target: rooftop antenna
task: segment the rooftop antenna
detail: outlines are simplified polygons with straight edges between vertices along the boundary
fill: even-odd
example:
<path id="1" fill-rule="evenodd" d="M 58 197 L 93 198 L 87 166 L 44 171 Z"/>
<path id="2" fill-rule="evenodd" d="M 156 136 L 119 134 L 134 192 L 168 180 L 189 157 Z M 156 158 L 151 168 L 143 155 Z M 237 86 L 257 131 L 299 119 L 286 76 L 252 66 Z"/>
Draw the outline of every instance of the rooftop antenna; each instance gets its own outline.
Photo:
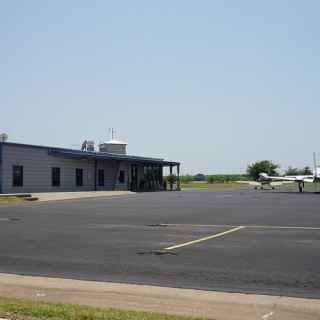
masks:
<path id="1" fill-rule="evenodd" d="M 108 132 L 109 138 L 109 140 L 113 140 L 115 138 L 116 132 L 114 128 L 109 128 Z"/>
<path id="2" fill-rule="evenodd" d="M 112 131 L 112 134 L 111 139 L 114 140 L 116 136 L 116 132 L 115 128 L 112 128 L 111 133 Z"/>
<path id="3" fill-rule="evenodd" d="M 112 134 L 113 131 L 113 128 L 109 128 L 108 134 L 109 136 L 109 140 L 113 140 L 112 139 L 113 132 Z"/>

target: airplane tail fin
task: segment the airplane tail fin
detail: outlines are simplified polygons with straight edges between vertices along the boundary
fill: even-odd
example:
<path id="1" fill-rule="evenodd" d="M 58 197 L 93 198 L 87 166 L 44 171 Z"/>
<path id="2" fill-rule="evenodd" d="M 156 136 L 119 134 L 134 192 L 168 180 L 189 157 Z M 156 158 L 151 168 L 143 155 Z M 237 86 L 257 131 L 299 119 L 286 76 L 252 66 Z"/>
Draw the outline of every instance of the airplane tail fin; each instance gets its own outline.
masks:
<path id="1" fill-rule="evenodd" d="M 320 168 L 317 164 L 317 156 L 315 152 L 313 153 L 314 169 L 314 174 L 316 179 L 320 179 Z"/>

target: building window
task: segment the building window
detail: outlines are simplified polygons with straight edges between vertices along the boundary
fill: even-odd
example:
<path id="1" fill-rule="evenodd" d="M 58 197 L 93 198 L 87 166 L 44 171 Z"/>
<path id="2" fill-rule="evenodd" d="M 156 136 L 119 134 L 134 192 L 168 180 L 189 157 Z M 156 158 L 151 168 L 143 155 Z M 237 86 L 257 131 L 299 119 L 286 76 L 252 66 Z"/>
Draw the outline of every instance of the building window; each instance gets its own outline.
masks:
<path id="1" fill-rule="evenodd" d="M 76 171 L 76 186 L 83 186 L 83 169 L 81 169 L 77 168 Z"/>
<path id="2" fill-rule="evenodd" d="M 104 169 L 99 169 L 98 172 L 98 185 L 100 186 L 104 186 L 105 184 Z"/>
<path id="3" fill-rule="evenodd" d="M 51 170 L 52 168 L 51 172 L 52 184 L 53 187 L 57 187 L 60 186 L 60 168 L 56 167 L 52 167 Z"/>
<path id="4" fill-rule="evenodd" d="M 125 171 L 124 170 L 120 170 L 119 177 L 119 183 L 125 183 Z"/>
<path id="5" fill-rule="evenodd" d="M 13 165 L 13 178 L 12 183 L 13 181 L 13 187 L 22 187 L 23 185 L 23 166 L 19 166 L 15 165 L 14 167 Z"/>

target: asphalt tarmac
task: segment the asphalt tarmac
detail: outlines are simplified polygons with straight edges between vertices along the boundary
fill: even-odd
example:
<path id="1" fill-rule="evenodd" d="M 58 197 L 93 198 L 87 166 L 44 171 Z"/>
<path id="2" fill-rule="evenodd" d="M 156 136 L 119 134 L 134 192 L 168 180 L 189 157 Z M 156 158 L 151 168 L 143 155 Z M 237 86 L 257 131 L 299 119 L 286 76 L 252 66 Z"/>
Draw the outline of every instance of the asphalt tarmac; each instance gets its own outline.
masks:
<path id="1" fill-rule="evenodd" d="M 302 194 L 291 191 L 260 191 L 238 189 L 234 190 L 208 190 L 173 192 L 145 193 L 113 198 L 103 198 L 4 205 L 0 205 L 0 272 L 102 281 L 107 281 L 235 292 L 293 296 L 309 298 L 320 298 L 320 195 L 309 192 Z"/>

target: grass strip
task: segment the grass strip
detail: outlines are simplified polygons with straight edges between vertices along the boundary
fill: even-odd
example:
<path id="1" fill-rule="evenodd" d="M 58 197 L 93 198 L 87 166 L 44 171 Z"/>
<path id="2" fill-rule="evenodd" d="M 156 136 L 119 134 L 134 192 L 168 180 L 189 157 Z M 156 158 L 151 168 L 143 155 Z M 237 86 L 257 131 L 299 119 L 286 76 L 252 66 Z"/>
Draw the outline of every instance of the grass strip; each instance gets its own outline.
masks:
<path id="1" fill-rule="evenodd" d="M 186 189 L 214 189 L 233 188 L 239 188 L 245 186 L 245 185 L 237 183 L 204 183 L 195 183 L 189 182 L 191 183 L 185 183 L 181 184 L 181 188 Z"/>
<path id="2" fill-rule="evenodd" d="M 6 204 L 7 203 L 20 203 L 24 201 L 25 200 L 21 197 L 11 196 L 0 196 L 0 204 L 2 203 Z"/>
<path id="3" fill-rule="evenodd" d="M 63 320 L 143 320 L 196 320 L 196 318 L 183 316 L 168 315 L 148 312 L 127 311 L 116 309 L 105 309 L 81 305 L 57 303 L 11 298 L 0 297 L 0 317 L 5 316 L 10 319 L 10 315 L 12 315 L 23 318 L 24 317 L 30 317 L 38 319 Z"/>

